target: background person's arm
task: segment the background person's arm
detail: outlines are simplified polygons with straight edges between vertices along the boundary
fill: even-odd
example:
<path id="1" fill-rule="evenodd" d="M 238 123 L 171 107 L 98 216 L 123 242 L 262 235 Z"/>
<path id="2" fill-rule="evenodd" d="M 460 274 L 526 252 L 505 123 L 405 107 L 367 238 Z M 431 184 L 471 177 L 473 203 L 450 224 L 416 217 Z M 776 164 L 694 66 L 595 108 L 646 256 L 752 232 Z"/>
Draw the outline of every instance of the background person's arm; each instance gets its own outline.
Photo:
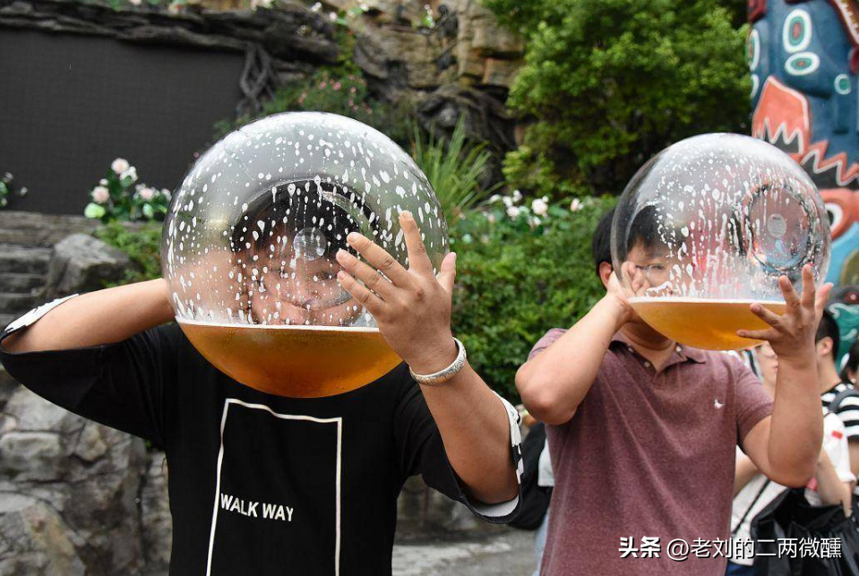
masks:
<path id="1" fill-rule="evenodd" d="M 847 516 L 851 515 L 851 499 L 854 482 L 844 482 L 840 477 L 831 460 L 825 450 L 821 450 L 816 473 L 817 485 L 817 491 L 821 498 L 822 504 L 827 505 L 841 504 Z"/>
<path id="2" fill-rule="evenodd" d="M 74 349 L 121 342 L 136 334 L 173 320 L 174 314 L 169 302 L 169 287 L 164 279 L 148 281 L 96 291 L 71 298 L 50 311 L 32 325 L 9 336 L 1 342 L 5 351 L 16 353 Z"/>
<path id="3" fill-rule="evenodd" d="M 455 254 L 448 254 L 442 263 L 438 278 L 435 277 L 415 220 L 410 213 L 404 212 L 399 216 L 408 249 L 410 266 L 407 270 L 385 251 L 360 234 L 351 233 L 347 240 L 373 267 L 366 264 L 342 249 L 336 256 L 343 269 L 337 276 L 343 287 L 375 317 L 381 333 L 397 354 L 418 374 L 432 374 L 450 365 L 458 353 L 450 330 L 451 296 L 455 275 Z M 467 364 L 459 373 L 439 386 L 422 386 L 423 396 L 441 435 L 447 457 L 455 472 L 474 497 L 487 504 L 510 501 L 518 495 L 518 483 L 511 452 L 511 425 L 507 410 L 502 402 Z"/>
<path id="4" fill-rule="evenodd" d="M 737 460 L 735 471 L 734 496 L 738 494 L 753 478 L 759 474 L 759 470 L 748 456 L 741 454 Z"/>

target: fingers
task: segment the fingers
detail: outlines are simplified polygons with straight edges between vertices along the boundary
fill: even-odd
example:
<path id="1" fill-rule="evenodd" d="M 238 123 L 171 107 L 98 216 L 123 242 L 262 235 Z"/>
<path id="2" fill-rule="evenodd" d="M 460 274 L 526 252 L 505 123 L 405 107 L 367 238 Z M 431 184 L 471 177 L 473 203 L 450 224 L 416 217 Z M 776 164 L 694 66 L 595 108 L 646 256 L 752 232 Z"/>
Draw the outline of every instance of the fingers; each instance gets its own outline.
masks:
<path id="1" fill-rule="evenodd" d="M 416 222 L 412 214 L 407 211 L 403 211 L 399 217 L 399 221 L 404 234 L 409 260 L 409 269 L 425 277 L 431 277 L 433 273 L 433 268 Z"/>
<path id="2" fill-rule="evenodd" d="M 833 283 L 825 283 L 817 292 L 815 304 L 815 310 L 818 316 L 822 315 L 823 310 L 828 302 L 833 287 Z"/>
<path id="3" fill-rule="evenodd" d="M 773 312 L 760 304 L 752 304 L 750 308 L 753 314 L 757 316 L 772 327 L 779 327 L 781 323 L 781 316 Z"/>
<path id="4" fill-rule="evenodd" d="M 812 308 L 815 304 L 815 287 L 812 268 L 812 265 L 804 265 L 802 271 L 802 290 L 801 303 L 803 307 Z"/>
<path id="5" fill-rule="evenodd" d="M 753 339 L 757 340 L 770 341 L 779 337 L 779 333 L 772 329 L 767 329 L 763 330 L 738 330 L 737 335 L 742 338 Z"/>
<path id="6" fill-rule="evenodd" d="M 362 282 L 368 288 L 382 297 L 387 300 L 393 293 L 393 285 L 383 276 L 381 272 L 372 268 L 345 250 L 342 249 L 337 252 L 336 257 L 338 262 L 345 271 Z"/>
<path id="7" fill-rule="evenodd" d="M 786 303 L 787 305 L 788 312 L 797 310 L 801 304 L 800 300 L 789 279 L 784 275 L 779 277 L 778 282 Z"/>
<path id="8" fill-rule="evenodd" d="M 456 253 L 449 253 L 443 259 L 437 279 L 439 283 L 448 294 L 451 294 L 453 290 L 456 274 Z"/>
<path id="9" fill-rule="evenodd" d="M 384 306 L 384 302 L 376 295 L 363 285 L 358 282 L 353 276 L 344 271 L 340 271 L 337 276 L 338 280 L 343 288 L 360 304 L 366 308 L 369 312 L 375 316 L 383 310 Z"/>
<path id="10" fill-rule="evenodd" d="M 389 278 L 394 285 L 402 287 L 409 287 L 412 283 L 412 278 L 408 271 L 383 249 L 364 236 L 356 232 L 351 232 L 347 238 L 348 243 L 364 257 L 372 266 L 376 268 Z"/>

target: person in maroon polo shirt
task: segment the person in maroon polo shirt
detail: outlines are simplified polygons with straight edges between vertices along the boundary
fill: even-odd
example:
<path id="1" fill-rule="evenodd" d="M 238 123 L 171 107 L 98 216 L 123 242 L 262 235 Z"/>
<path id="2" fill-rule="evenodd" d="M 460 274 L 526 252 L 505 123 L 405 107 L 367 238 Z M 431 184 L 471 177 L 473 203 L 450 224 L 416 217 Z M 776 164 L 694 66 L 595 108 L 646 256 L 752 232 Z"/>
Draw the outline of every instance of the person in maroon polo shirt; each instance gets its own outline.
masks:
<path id="1" fill-rule="evenodd" d="M 798 296 L 786 277 L 779 280 L 788 308 L 782 317 L 754 305 L 752 311 L 772 326 L 767 330 L 739 334 L 768 341 L 779 357 L 778 391 L 773 403 L 750 370 L 730 355 L 678 345 L 644 323 L 626 301 L 610 262 L 611 212 L 600 221 L 593 242 L 596 269 L 607 294 L 569 330 L 552 329 L 537 344 L 516 377 L 516 384 L 528 412 L 547 424 L 555 481 L 548 537 L 540 576 L 623 574 L 628 575 L 723 575 L 730 550 L 729 534 L 736 445 L 740 446 L 764 474 L 784 486 L 804 486 L 815 472 L 823 431 L 816 371 L 814 337 L 831 285 L 815 290 L 811 268 L 804 268 L 802 297 Z M 628 261 L 638 267 L 654 266 L 646 233 L 632 238 Z"/>

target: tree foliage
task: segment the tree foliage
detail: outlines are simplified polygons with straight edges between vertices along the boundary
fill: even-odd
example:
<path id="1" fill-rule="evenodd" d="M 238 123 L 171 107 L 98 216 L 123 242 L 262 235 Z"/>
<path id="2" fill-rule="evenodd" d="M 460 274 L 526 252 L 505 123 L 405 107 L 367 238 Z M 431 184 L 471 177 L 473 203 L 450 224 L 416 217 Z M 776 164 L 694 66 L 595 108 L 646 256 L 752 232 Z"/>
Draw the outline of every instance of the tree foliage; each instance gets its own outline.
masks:
<path id="1" fill-rule="evenodd" d="M 633 174 L 648 158 L 673 142 L 695 134 L 720 131 L 747 132 L 750 84 L 745 57 L 746 26 L 742 23 L 744 2 L 719 0 L 531 0 L 483 0 L 505 24 L 519 31 L 526 38 L 526 63 L 511 90 L 508 104 L 526 119 L 531 119 L 522 148 L 507 155 L 504 171 L 511 185 L 541 195 L 581 194 L 584 188 L 599 193 L 618 193 Z"/>

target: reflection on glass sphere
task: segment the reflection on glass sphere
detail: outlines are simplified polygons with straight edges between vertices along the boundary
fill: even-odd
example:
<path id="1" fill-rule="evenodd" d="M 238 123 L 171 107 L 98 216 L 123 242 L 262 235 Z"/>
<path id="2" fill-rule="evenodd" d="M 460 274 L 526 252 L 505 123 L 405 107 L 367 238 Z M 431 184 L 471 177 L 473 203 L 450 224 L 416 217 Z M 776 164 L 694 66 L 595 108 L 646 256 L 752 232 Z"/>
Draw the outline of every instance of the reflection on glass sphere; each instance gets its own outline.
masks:
<path id="1" fill-rule="evenodd" d="M 400 362 L 376 329 L 373 317 L 341 287 L 336 277 L 341 268 L 334 257 L 340 248 L 355 254 L 345 240 L 353 230 L 367 236 L 407 267 L 407 251 L 398 217 L 403 210 L 412 212 L 420 228 L 429 257 L 437 270 L 448 248 L 446 224 L 440 206 L 424 174 L 400 147 L 376 130 L 351 119 L 324 113 L 285 113 L 259 120 L 227 135 L 199 158 L 173 197 L 164 226 L 162 245 L 162 270 L 171 287 L 171 302 L 180 326 L 198 350 L 217 367 L 240 382 L 264 391 L 290 396 L 324 396 L 349 390 L 373 381 Z"/>
<path id="2" fill-rule="evenodd" d="M 780 314 L 786 306 L 777 279 L 784 274 L 800 292 L 802 266 L 812 264 L 816 283 L 824 279 L 828 270 L 830 238 L 828 221 L 820 194 L 809 177 L 789 156 L 766 142 L 742 135 L 712 134 L 690 138 L 667 148 L 644 165 L 629 183 L 618 204 L 612 226 L 612 252 L 614 269 L 631 304 L 646 323 L 667 337 L 692 346 L 711 349 L 737 349 L 755 345 L 757 341 L 736 337 L 737 329 L 764 329 L 768 326 L 748 310 L 755 301 Z"/>

